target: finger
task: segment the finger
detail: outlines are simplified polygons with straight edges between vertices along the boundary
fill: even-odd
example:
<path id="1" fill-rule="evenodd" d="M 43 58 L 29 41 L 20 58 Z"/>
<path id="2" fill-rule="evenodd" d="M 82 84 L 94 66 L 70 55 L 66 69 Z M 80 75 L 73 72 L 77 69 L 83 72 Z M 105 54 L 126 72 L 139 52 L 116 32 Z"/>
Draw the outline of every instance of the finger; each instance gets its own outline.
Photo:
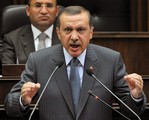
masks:
<path id="1" fill-rule="evenodd" d="M 37 83 L 35 87 L 39 89 L 41 85 L 38 83 Z"/>
<path id="2" fill-rule="evenodd" d="M 125 80 L 129 82 L 134 81 L 135 82 L 139 82 L 137 83 L 143 84 L 142 76 L 139 75 L 135 73 L 131 74 L 130 74 L 124 77 Z"/>
<path id="3" fill-rule="evenodd" d="M 29 83 L 25 83 L 22 87 L 21 90 L 21 94 L 25 93 L 26 92 L 31 91 L 32 86 L 33 85 Z"/>
<path id="4" fill-rule="evenodd" d="M 40 88 L 40 84 L 39 83 L 35 84 L 36 83 L 27 82 L 29 83 L 25 83 L 22 87 L 22 91 L 24 89 L 28 89 L 28 88 L 32 89 L 36 88 Z"/>
<path id="5" fill-rule="evenodd" d="M 36 93 L 39 88 L 40 88 L 40 84 L 39 83 L 35 84 L 36 83 L 27 82 L 29 83 L 25 83 L 22 87 L 21 91 L 21 95 L 28 94 L 32 94 Z"/>
<path id="6" fill-rule="evenodd" d="M 127 75 L 123 78 L 128 78 L 126 79 L 131 78 L 137 79 L 142 81 L 142 76 L 139 75 L 135 73 Z"/>
<path id="7" fill-rule="evenodd" d="M 129 85 L 130 90 L 136 89 L 136 90 L 141 92 L 143 88 L 143 81 L 141 76 L 137 74 L 133 73 L 135 74 L 130 74 L 124 77 L 124 78 L 128 83 L 128 87 Z"/>

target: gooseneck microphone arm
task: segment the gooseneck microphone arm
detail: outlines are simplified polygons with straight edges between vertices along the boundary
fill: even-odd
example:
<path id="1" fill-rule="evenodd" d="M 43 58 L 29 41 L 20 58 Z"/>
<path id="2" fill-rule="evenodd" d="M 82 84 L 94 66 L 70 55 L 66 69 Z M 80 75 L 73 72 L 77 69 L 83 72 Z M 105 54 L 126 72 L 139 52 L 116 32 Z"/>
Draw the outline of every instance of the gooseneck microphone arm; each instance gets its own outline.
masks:
<path id="1" fill-rule="evenodd" d="M 94 97 L 95 99 L 100 101 L 107 106 L 115 111 L 122 116 L 128 120 L 132 120 L 130 119 L 126 116 L 117 110 L 115 109 L 107 103 L 100 98 L 96 95 L 92 92 L 94 91 L 89 90 L 88 93 L 90 95 Z"/>
<path id="2" fill-rule="evenodd" d="M 128 109 L 139 119 L 137 120 L 141 120 L 141 118 L 129 107 L 119 98 L 108 88 L 93 74 L 92 70 L 88 69 L 87 68 L 86 73 L 91 76 L 99 83 L 110 93 L 120 102 Z"/>
<path id="3" fill-rule="evenodd" d="M 28 120 L 31 120 L 31 118 L 38 104 L 46 89 L 52 77 L 56 70 L 62 66 L 63 62 L 64 61 L 60 61 L 55 68 L 49 78 L 47 82 L 40 95 L 31 113 Z"/>

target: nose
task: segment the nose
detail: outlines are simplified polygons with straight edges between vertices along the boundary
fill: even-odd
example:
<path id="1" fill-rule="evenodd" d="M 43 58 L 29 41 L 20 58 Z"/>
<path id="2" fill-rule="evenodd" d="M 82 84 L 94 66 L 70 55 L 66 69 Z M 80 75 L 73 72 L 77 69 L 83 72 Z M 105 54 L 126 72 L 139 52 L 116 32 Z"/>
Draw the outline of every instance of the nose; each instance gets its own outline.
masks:
<path id="1" fill-rule="evenodd" d="M 76 31 L 73 31 L 71 35 L 71 40 L 76 41 L 78 40 L 78 35 Z"/>
<path id="2" fill-rule="evenodd" d="M 43 13 L 47 13 L 48 12 L 48 8 L 44 5 L 43 7 L 42 5 L 40 12 Z"/>

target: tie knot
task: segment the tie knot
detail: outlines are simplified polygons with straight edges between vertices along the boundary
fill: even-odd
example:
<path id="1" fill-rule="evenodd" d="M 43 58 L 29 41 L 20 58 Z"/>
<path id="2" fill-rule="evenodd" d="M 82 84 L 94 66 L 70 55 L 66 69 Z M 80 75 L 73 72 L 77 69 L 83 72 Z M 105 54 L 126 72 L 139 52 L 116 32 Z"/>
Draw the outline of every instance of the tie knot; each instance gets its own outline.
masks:
<path id="1" fill-rule="evenodd" d="M 71 61 L 71 66 L 73 67 L 77 67 L 79 63 L 79 61 L 75 56 Z"/>
<path id="2" fill-rule="evenodd" d="M 46 39 L 47 35 L 45 33 L 41 33 L 39 36 L 39 41 L 44 41 Z"/>

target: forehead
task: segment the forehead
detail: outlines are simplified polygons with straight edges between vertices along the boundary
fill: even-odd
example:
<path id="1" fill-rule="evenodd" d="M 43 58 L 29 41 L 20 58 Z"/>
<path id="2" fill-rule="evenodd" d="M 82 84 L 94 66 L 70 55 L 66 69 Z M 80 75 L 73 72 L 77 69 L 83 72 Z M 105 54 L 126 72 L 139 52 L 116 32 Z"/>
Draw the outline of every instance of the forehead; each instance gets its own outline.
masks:
<path id="1" fill-rule="evenodd" d="M 56 3 L 56 0 L 30 0 L 30 3 L 40 2 L 41 3 Z"/>
<path id="2" fill-rule="evenodd" d="M 64 13 L 61 15 L 60 20 L 61 24 L 65 25 L 70 24 L 77 24 L 82 23 L 89 24 L 89 18 L 87 13 L 85 12 L 81 12 L 83 13 L 72 15 Z"/>

